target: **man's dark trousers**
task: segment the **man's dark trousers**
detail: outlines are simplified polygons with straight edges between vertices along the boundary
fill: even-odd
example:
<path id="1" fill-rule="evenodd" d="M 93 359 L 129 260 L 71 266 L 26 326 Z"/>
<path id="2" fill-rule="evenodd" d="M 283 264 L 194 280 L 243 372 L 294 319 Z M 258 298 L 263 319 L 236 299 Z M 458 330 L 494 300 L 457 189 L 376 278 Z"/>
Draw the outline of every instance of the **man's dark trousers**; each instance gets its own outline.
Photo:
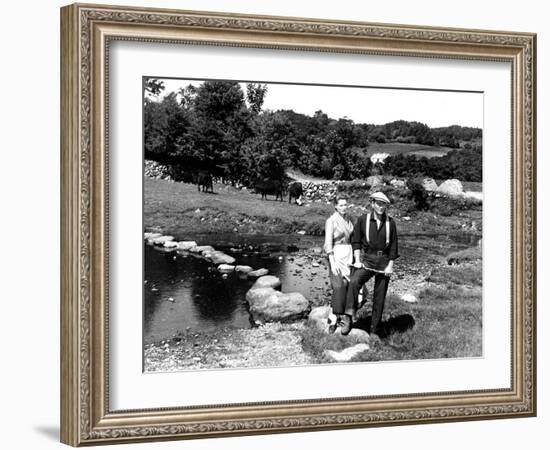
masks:
<path id="1" fill-rule="evenodd" d="M 346 302 L 346 314 L 353 315 L 357 307 L 357 298 L 362 287 L 370 278 L 375 277 L 371 326 L 370 331 L 379 334 L 379 328 L 385 302 L 386 295 L 390 279 L 390 277 L 374 271 L 361 268 L 355 270 L 351 276 L 348 288 Z"/>

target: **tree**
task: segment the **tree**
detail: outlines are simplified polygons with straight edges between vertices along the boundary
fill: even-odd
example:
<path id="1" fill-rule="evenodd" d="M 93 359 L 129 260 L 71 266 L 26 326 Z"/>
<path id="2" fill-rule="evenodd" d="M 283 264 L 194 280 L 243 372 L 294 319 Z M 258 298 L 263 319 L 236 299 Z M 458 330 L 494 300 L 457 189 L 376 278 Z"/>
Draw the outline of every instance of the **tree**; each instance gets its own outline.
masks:
<path id="1" fill-rule="evenodd" d="M 261 84 L 248 83 L 246 87 L 246 97 L 251 111 L 257 114 L 260 112 L 266 96 L 267 92 L 267 85 Z"/>
<path id="2" fill-rule="evenodd" d="M 212 173 L 216 172 L 216 166 L 225 166 L 228 172 L 227 174 L 232 182 L 237 181 L 241 161 L 240 148 L 242 144 L 251 134 L 249 114 L 246 109 L 243 91 L 238 83 L 226 81 L 207 81 L 197 88 L 192 104 L 193 122 L 191 129 L 194 147 L 197 154 L 199 165 Z"/>
<path id="3" fill-rule="evenodd" d="M 165 89 L 164 82 L 157 79 L 154 79 L 150 78 L 145 81 L 145 91 L 150 94 L 154 96 L 157 96 Z"/>
<path id="4" fill-rule="evenodd" d="M 189 84 L 187 87 L 178 89 L 178 94 L 180 97 L 180 102 L 181 106 L 188 110 L 192 108 L 197 94 L 197 88 L 193 85 Z"/>

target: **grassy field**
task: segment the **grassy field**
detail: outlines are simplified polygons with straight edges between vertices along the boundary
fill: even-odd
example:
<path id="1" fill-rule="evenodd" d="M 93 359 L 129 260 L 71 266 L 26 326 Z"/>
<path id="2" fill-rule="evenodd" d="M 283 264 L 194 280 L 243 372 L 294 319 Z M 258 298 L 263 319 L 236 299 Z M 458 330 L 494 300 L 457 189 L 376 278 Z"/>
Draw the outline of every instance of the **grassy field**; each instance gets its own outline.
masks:
<path id="1" fill-rule="evenodd" d="M 387 153 L 391 155 L 402 154 L 406 155 L 410 154 L 418 156 L 424 156 L 429 158 L 434 157 L 443 156 L 453 149 L 449 147 L 430 146 L 426 145 L 416 144 L 394 143 L 375 143 L 369 143 L 367 150 L 367 155 L 371 156 L 376 153 Z"/>
<path id="2" fill-rule="evenodd" d="M 299 207 L 293 204 L 289 205 L 287 197 L 284 201 L 275 201 L 273 195 L 267 200 L 261 200 L 260 195 L 246 190 L 239 190 L 227 185 L 214 184 L 214 194 L 198 192 L 195 185 L 184 183 L 174 183 L 163 180 L 144 178 L 144 224 L 146 230 L 161 229 L 163 233 L 168 233 L 175 236 L 179 239 L 183 239 L 198 232 L 209 234 L 233 232 L 238 233 L 269 233 L 273 234 L 292 233 L 303 230 L 312 235 L 322 235 L 324 228 L 324 221 L 333 211 L 332 206 L 324 204 L 313 204 L 308 207 Z"/>
<path id="3" fill-rule="evenodd" d="M 166 234 L 174 235 L 176 239 L 183 240 L 198 233 L 205 234 L 231 233 L 254 234 L 284 234 L 295 235 L 299 231 L 305 231 L 307 235 L 323 236 L 325 219 L 334 212 L 333 206 L 324 202 L 314 202 L 302 207 L 288 203 L 288 197 L 281 201 L 275 201 L 271 195 L 268 200 L 262 200 L 258 194 L 221 184 L 214 184 L 214 194 L 198 192 L 196 185 L 144 178 L 144 226 L 147 231 L 159 230 Z M 398 220 L 403 216 L 408 219 L 399 221 L 400 233 L 429 233 L 460 232 L 464 223 L 474 220 L 481 224 L 481 207 L 471 208 L 467 205 L 449 200 L 446 215 L 440 214 L 436 211 L 412 211 L 405 209 L 405 202 L 399 202 L 390 208 L 389 214 Z M 367 192 L 350 197 L 353 203 L 349 212 L 353 218 L 365 213 L 368 202 Z"/>

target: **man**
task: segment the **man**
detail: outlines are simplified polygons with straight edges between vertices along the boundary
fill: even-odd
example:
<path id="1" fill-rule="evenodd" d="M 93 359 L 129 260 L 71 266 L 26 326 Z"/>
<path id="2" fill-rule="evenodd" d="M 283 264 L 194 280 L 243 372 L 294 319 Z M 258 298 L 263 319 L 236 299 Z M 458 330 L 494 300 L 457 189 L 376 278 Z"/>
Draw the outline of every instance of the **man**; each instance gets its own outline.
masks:
<path id="1" fill-rule="evenodd" d="M 351 276 L 346 297 L 346 308 L 341 331 L 344 335 L 349 333 L 351 329 L 351 320 L 357 308 L 357 298 L 364 283 L 374 276 L 375 278 L 371 327 L 369 333 L 380 334 L 380 324 L 390 277 L 393 272 L 394 260 L 399 257 L 396 223 L 385 213 L 390 201 L 383 192 L 376 192 L 371 195 L 371 212 L 363 215 L 356 222 L 351 240 L 355 270 Z"/>

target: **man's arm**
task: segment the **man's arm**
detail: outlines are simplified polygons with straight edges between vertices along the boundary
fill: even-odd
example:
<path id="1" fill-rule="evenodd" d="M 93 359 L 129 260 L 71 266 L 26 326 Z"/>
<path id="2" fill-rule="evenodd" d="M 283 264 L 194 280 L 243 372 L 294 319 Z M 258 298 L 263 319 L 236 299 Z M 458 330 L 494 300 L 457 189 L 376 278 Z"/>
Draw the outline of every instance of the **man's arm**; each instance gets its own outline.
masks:
<path id="1" fill-rule="evenodd" d="M 393 272 L 394 260 L 398 258 L 399 256 L 398 250 L 398 246 L 397 229 L 394 221 L 392 220 L 390 223 L 390 241 L 389 258 L 389 262 L 384 270 L 385 276 L 390 276 Z"/>
<path id="2" fill-rule="evenodd" d="M 390 260 L 394 260 L 398 258 L 400 256 L 398 250 L 398 243 L 397 228 L 395 222 L 391 219 L 390 226 L 390 243 L 389 256 Z"/>

